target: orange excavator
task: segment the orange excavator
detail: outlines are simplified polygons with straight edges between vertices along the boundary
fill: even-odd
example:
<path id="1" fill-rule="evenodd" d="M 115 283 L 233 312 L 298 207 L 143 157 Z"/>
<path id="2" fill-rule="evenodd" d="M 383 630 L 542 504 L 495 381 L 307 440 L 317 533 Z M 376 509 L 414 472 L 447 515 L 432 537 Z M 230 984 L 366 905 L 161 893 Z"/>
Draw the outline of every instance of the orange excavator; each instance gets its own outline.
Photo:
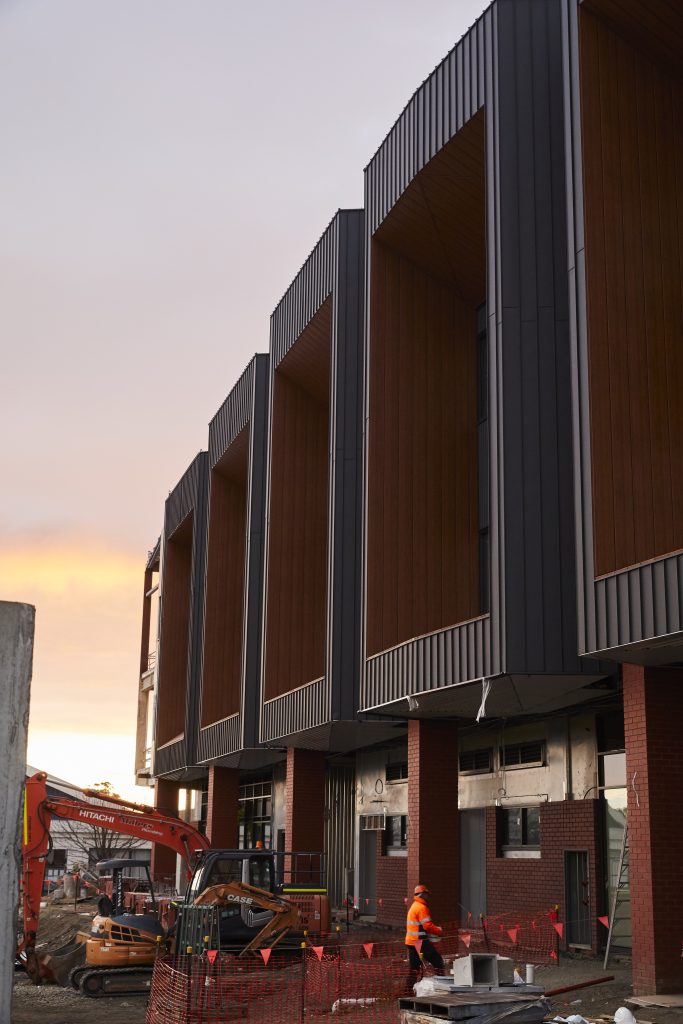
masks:
<path id="1" fill-rule="evenodd" d="M 159 947 L 158 937 L 163 931 L 154 915 L 99 915 L 94 920 L 91 934 L 79 933 L 73 942 L 45 956 L 36 955 L 36 941 L 47 856 L 51 845 L 50 824 L 53 817 L 102 826 L 112 831 L 163 845 L 172 849 L 185 860 L 189 879 L 198 854 L 210 846 L 206 837 L 191 825 L 148 806 L 109 797 L 106 804 L 97 804 L 48 794 L 46 773 L 38 773 L 27 780 L 25 792 L 22 851 L 23 935 L 17 950 L 18 958 L 35 984 L 45 981 L 65 982 L 65 972 L 84 963 L 93 967 L 136 968 L 152 963 Z M 103 795 L 96 790 L 82 789 L 83 796 L 101 800 Z"/>
<path id="2" fill-rule="evenodd" d="M 149 987 L 155 957 L 170 950 L 173 944 L 154 914 L 123 914 L 121 882 L 124 863 L 114 861 L 114 903 L 100 900 L 99 913 L 93 920 L 90 933 L 79 933 L 72 942 L 58 949 L 39 956 L 35 951 L 47 854 L 51 845 L 50 826 L 52 816 L 103 826 L 116 832 L 170 847 L 185 860 L 192 904 L 233 908 L 248 916 L 254 927 L 239 955 L 266 945 L 274 946 L 303 920 L 293 900 L 238 880 L 212 886 L 213 876 L 206 869 L 218 856 L 218 866 L 232 863 L 245 873 L 253 860 L 265 867 L 267 851 L 211 851 L 207 838 L 190 824 L 145 805 L 108 797 L 105 805 L 48 795 L 46 773 L 37 773 L 26 782 L 23 836 L 23 936 L 17 950 L 18 958 L 36 985 L 46 981 L 72 985 L 87 996 L 144 993 Z M 84 797 L 102 799 L 98 791 L 83 789 Z M 196 884 L 200 877 L 207 879 L 201 886 Z M 202 856 L 209 851 L 209 863 Z"/>

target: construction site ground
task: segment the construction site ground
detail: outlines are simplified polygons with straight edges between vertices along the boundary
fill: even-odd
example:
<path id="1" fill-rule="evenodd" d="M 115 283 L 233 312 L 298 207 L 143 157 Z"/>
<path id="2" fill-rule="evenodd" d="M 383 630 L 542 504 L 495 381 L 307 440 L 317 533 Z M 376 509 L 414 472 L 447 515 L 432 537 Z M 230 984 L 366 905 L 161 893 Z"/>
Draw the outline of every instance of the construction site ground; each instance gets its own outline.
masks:
<path id="1" fill-rule="evenodd" d="M 110 1024 L 144 1024 L 147 996 L 108 997 L 92 1000 L 72 990 L 51 985 L 34 986 L 23 972 L 17 971 L 15 976 L 12 1024 L 92 1024 L 105 1020 Z M 537 968 L 537 983 L 550 990 L 614 974 L 614 981 L 552 997 L 553 1013 L 564 1017 L 579 1013 L 589 1021 L 612 1020 L 617 1007 L 628 1004 L 631 993 L 631 965 L 627 958 L 618 958 L 611 962 L 607 971 L 603 971 L 601 961 L 591 957 L 562 955 L 558 964 Z M 43 911 L 38 939 L 39 949 L 53 948 L 70 940 L 76 930 L 88 930 L 90 919 L 95 911 L 94 904 L 87 902 L 69 906 L 55 903 Z M 633 1011 L 639 1024 L 682 1024 L 683 1008 L 649 1007 Z M 333 1019 L 329 1014 L 311 1019 L 310 1024 L 322 1024 Z M 297 1024 L 297 1012 L 292 1012 L 292 1024 Z M 358 939 L 362 942 L 363 928 L 359 927 Z"/>

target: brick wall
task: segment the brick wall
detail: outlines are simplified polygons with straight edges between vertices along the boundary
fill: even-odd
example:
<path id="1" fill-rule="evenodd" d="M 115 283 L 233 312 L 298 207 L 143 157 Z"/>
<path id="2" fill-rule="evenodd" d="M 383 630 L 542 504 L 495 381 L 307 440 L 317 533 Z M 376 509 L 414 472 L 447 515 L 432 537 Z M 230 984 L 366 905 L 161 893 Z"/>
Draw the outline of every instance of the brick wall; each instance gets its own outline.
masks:
<path id="1" fill-rule="evenodd" d="M 627 764 L 630 886 L 633 942 L 633 986 L 636 994 L 683 990 L 683 960 L 681 954 L 683 907 L 683 883 L 681 876 L 683 861 L 683 826 L 679 798 L 683 785 L 683 760 L 680 747 L 683 724 L 683 670 L 625 665 L 623 671 L 626 759 Z"/>
<path id="2" fill-rule="evenodd" d="M 386 856 L 384 846 L 384 834 L 378 831 L 377 836 L 376 871 L 377 919 L 379 924 L 395 926 L 401 928 L 405 925 L 407 909 L 403 899 L 407 894 L 407 857 L 395 856 Z"/>
<path id="3" fill-rule="evenodd" d="M 597 916 L 606 913 L 604 902 L 604 889 L 597 884 L 603 879 L 603 865 L 599 800 L 588 799 L 540 804 L 541 859 L 519 858 L 505 858 L 499 855 L 497 831 L 497 808 L 490 807 L 486 809 L 487 913 L 492 914 L 514 911 L 533 912 L 560 905 L 560 919 L 566 922 L 565 891 L 565 850 L 589 850 L 589 884 L 592 931 L 592 951 L 597 952 L 598 944 L 603 938 L 598 932 Z"/>
<path id="4" fill-rule="evenodd" d="M 238 844 L 239 770 L 217 766 L 211 766 L 209 770 L 206 833 L 207 837 L 214 848 L 236 848 Z"/>
<path id="5" fill-rule="evenodd" d="M 411 896 L 417 883 L 428 884 L 431 894 L 430 907 L 437 922 L 446 923 L 459 918 L 459 860 L 458 767 L 458 736 L 456 723 L 433 720 L 411 720 L 408 724 L 408 831 L 407 894 Z"/>
<path id="6" fill-rule="evenodd" d="M 285 840 L 287 850 L 316 852 L 324 850 L 325 772 L 324 754 L 318 751 L 298 749 L 290 747 L 287 751 L 286 787 Z"/>

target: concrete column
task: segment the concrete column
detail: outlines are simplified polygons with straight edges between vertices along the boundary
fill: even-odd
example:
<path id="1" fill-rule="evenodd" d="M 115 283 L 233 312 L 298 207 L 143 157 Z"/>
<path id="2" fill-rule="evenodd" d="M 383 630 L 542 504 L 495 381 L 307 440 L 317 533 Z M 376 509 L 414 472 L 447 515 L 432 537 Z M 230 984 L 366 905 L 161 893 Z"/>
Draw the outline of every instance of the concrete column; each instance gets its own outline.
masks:
<path id="1" fill-rule="evenodd" d="M 434 920 L 440 925 L 457 920 L 460 916 L 459 899 L 459 879 L 460 865 L 458 801 L 458 735 L 455 723 L 432 720 L 411 720 L 408 724 L 408 824 L 407 897 L 411 897 L 417 883 L 428 885 L 431 894 L 430 907 Z"/>
<path id="2" fill-rule="evenodd" d="M 681 922 L 683 918 L 683 886 L 681 875 L 683 860 L 683 823 L 678 798 L 683 789 L 683 759 L 680 748 L 683 725 L 683 670 L 625 665 L 623 671 L 625 735 L 628 797 L 629 860 L 633 947 L 633 984 L 636 995 L 683 991 L 683 960 L 681 956 Z"/>
<path id="3" fill-rule="evenodd" d="M 322 752 L 291 748 L 287 750 L 285 840 L 287 850 L 316 852 L 324 849 L 325 764 Z"/>
<path id="4" fill-rule="evenodd" d="M 169 815 L 178 816 L 178 800 L 180 785 L 176 782 L 161 778 L 155 780 L 154 795 L 154 808 Z M 158 844 L 153 844 L 152 849 L 150 872 L 154 880 L 170 877 L 175 878 L 176 874 L 176 854 L 172 849 Z"/>
<path id="5" fill-rule="evenodd" d="M 21 818 L 26 766 L 26 749 L 35 619 L 35 609 L 30 605 L 0 601 L 0 751 L 0 850 L 4 853 L 0 858 L 0 1024 L 10 1024 L 14 970 L 13 963 L 16 945 L 19 880 L 21 869 Z"/>
<path id="6" fill-rule="evenodd" d="M 217 766 L 210 766 L 208 776 L 208 800 L 206 834 L 213 848 L 237 848 L 238 842 L 239 770 Z"/>

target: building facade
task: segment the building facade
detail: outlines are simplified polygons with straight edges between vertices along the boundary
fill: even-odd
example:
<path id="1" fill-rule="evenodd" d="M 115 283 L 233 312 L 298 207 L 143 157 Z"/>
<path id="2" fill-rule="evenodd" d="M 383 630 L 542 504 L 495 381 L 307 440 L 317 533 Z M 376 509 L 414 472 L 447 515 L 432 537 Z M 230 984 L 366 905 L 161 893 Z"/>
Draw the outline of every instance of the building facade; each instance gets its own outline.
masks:
<path id="1" fill-rule="evenodd" d="M 657 768 L 678 779 L 683 671 L 680 387 L 682 363 L 679 202 L 681 161 L 680 19 L 663 0 L 646 13 L 629 0 L 496 0 L 415 93 L 365 169 L 365 209 L 337 212 L 271 316 L 269 355 L 255 357 L 211 424 L 208 446 L 167 510 L 160 551 L 161 615 L 155 730 L 152 769 L 158 803 L 177 807 L 179 789 L 194 791 L 192 813 L 216 844 L 327 851 L 331 896 L 390 926 L 404 923 L 404 898 L 418 881 L 428 882 L 440 920 L 559 907 L 565 946 L 597 952 L 607 936 L 601 923 L 619 889 L 613 942 L 634 951 L 636 987 L 664 989 L 683 982 L 672 911 L 682 900 L 669 867 L 683 852 L 673 806 L 656 786 Z M 631 887 L 617 883 L 627 819 Z"/>
<path id="2" fill-rule="evenodd" d="M 683 229 L 679 204 L 683 181 L 683 88 L 680 72 L 683 49 L 683 13 L 676 5 L 592 2 L 563 4 L 566 151 L 576 513 L 579 651 L 618 663 L 623 684 L 624 750 L 620 811 L 627 812 L 635 990 L 680 988 L 682 977 L 677 923 L 683 910 L 683 893 L 670 866 L 683 858 L 683 835 L 675 803 L 667 796 L 683 779 L 683 764 L 677 752 L 683 717 L 683 437 L 680 400 L 683 371 L 682 275 Z"/>

